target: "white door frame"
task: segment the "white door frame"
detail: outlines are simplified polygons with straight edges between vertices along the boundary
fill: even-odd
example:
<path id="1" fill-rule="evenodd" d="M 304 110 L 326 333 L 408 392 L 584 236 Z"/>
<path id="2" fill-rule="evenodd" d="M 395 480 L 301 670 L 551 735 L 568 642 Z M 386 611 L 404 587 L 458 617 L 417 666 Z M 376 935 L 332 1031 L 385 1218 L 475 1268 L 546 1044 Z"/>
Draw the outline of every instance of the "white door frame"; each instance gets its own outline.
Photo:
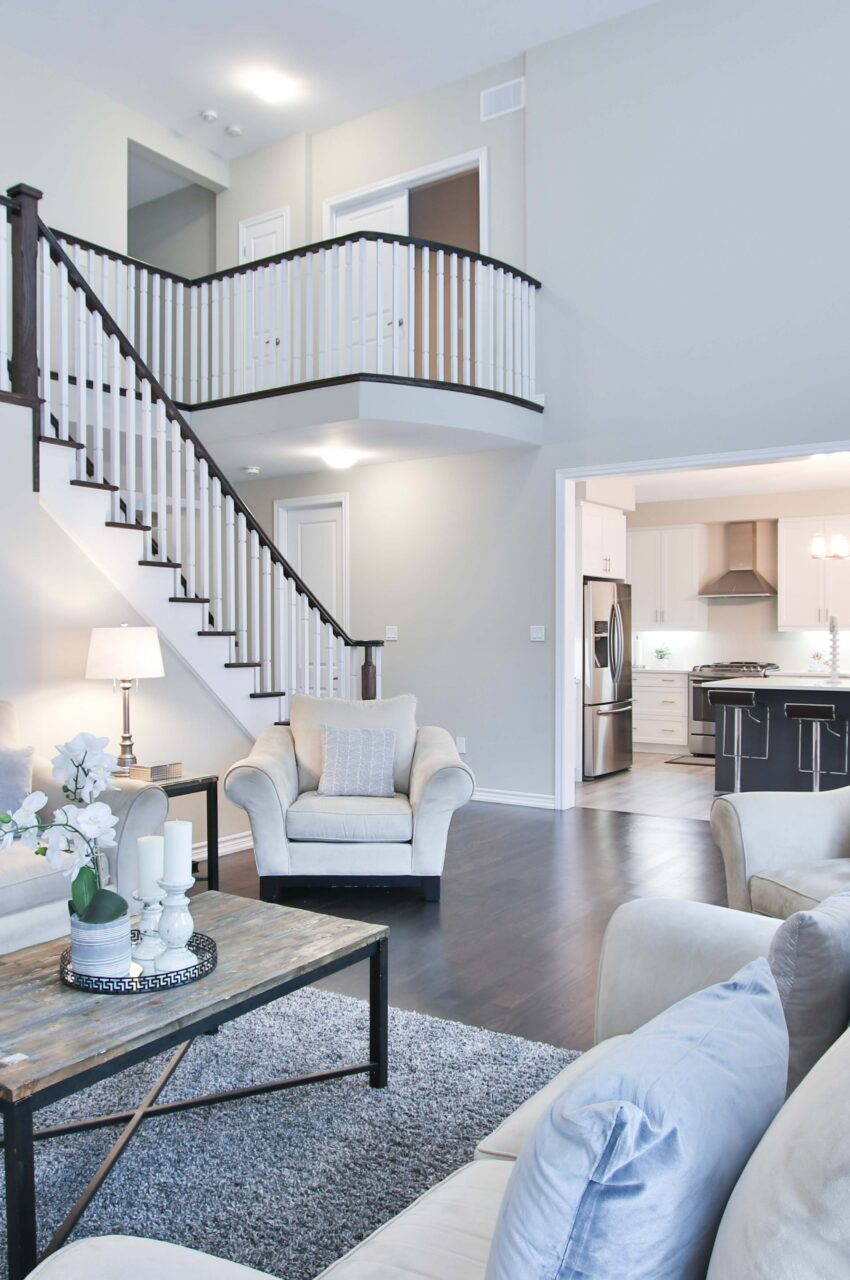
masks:
<path id="1" fill-rule="evenodd" d="M 247 247 L 247 233 L 252 226 L 272 217 L 282 217 L 284 229 L 283 237 L 284 243 L 281 253 L 290 249 L 291 229 L 291 206 L 285 206 L 256 214 L 239 221 L 238 234 L 238 261 L 240 265 L 245 263 L 244 255 Z"/>
<path id="2" fill-rule="evenodd" d="M 764 463 L 825 453 L 846 452 L 850 447 L 848 440 L 748 450 L 561 468 L 555 471 L 556 552 L 555 569 L 556 718 L 555 723 L 555 809 L 569 809 L 575 806 L 575 787 L 578 763 L 577 725 L 579 688 L 575 680 L 576 646 L 580 643 L 582 600 L 580 566 L 577 561 L 576 528 L 576 485 L 579 480 L 609 475 L 623 475 Z M 573 591 L 567 590 L 569 565 L 574 565 Z"/>
<path id="3" fill-rule="evenodd" d="M 350 627 L 350 537 L 349 492 L 325 493 L 294 498 L 285 498 L 275 499 L 273 503 L 273 524 L 275 544 L 288 561 L 288 523 L 286 516 L 288 511 L 324 505 L 340 505 L 342 516 L 342 576 L 343 616 L 336 619 L 347 632 Z"/>
<path id="4" fill-rule="evenodd" d="M 373 184 L 327 198 L 323 202 L 323 237 L 330 238 L 336 235 L 336 217 L 338 213 L 349 212 L 361 205 L 377 198 L 400 194 L 404 191 L 477 169 L 479 180 L 479 252 L 485 256 L 489 251 L 489 180 L 488 147 L 481 148 L 403 173 Z"/>

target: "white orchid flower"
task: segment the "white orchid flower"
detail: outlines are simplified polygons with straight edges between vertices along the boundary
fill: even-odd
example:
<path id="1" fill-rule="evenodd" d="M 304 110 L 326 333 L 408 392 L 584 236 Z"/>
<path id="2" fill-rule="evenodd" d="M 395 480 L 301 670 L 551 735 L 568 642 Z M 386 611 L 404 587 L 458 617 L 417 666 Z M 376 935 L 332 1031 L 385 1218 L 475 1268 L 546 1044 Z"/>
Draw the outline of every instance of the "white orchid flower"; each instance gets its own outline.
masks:
<path id="1" fill-rule="evenodd" d="M 96 802 L 88 805 L 83 809 L 76 809 L 71 820 L 73 826 L 87 839 L 95 842 L 101 847 L 111 847 L 115 844 L 115 840 L 113 828 L 117 825 L 118 819 L 111 811 L 108 805 L 102 802 Z"/>
<path id="2" fill-rule="evenodd" d="M 11 815 L 12 821 L 17 827 L 29 827 L 37 824 L 38 820 L 36 816 L 47 802 L 47 795 L 40 791 L 35 791 L 26 797 L 19 808 Z"/>
<path id="3" fill-rule="evenodd" d="M 57 746 L 58 755 L 53 760 L 53 776 L 73 798 L 89 803 L 98 795 L 111 787 L 110 776 L 117 764 L 117 758 L 104 750 L 108 743 L 108 738 L 81 732 L 68 742 Z"/>

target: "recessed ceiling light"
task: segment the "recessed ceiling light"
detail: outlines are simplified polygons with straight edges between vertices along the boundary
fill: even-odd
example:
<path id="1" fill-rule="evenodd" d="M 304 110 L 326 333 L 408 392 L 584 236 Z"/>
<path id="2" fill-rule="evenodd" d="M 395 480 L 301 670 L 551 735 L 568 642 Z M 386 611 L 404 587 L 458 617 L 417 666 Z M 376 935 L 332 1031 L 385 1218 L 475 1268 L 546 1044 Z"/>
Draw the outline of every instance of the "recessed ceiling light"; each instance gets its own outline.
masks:
<path id="1" fill-rule="evenodd" d="M 261 467 L 254 465 L 249 465 L 242 468 L 243 472 L 247 475 L 259 475 L 261 471 Z"/>
<path id="2" fill-rule="evenodd" d="M 236 124 L 233 124 L 226 126 L 225 131 L 228 136 L 235 138 L 241 137 L 243 132 L 242 127 Z"/>
<path id="3" fill-rule="evenodd" d="M 296 82 L 289 77 L 271 68 L 255 68 L 245 73 L 242 79 L 243 87 L 263 101 L 270 104 L 278 104 L 292 99 L 297 91 Z"/>
<path id="4" fill-rule="evenodd" d="M 333 469 L 348 469 L 352 467 L 364 456 L 354 449 L 333 446 L 325 449 L 319 454 L 327 466 Z"/>
<path id="5" fill-rule="evenodd" d="M 208 123 L 215 123 L 218 119 L 218 112 L 213 108 L 208 108 L 201 111 L 200 115 L 203 120 Z"/>

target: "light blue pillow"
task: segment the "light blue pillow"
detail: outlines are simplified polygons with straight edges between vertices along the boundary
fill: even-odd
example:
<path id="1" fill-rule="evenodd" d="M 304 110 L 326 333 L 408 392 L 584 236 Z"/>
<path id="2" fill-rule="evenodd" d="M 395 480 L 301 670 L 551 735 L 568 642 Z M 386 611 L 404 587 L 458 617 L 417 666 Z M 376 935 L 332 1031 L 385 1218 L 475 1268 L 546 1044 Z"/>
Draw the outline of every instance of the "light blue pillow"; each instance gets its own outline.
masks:
<path id="1" fill-rule="evenodd" d="M 523 1148 L 509 1180 L 488 1261 L 485 1280 L 704 1280 L 714 1238 L 727 1200 L 750 1155 L 784 1101 L 788 1063 L 788 1036 L 779 993 L 765 958 L 748 965 L 731 979 L 680 1001 L 601 1057 L 595 1067 L 566 1088 L 545 1114 Z"/>
<path id="2" fill-rule="evenodd" d="M 25 797 L 31 792 L 33 747 L 29 747 L 20 749 L 0 746 L 0 813 L 12 813 L 19 809 Z"/>

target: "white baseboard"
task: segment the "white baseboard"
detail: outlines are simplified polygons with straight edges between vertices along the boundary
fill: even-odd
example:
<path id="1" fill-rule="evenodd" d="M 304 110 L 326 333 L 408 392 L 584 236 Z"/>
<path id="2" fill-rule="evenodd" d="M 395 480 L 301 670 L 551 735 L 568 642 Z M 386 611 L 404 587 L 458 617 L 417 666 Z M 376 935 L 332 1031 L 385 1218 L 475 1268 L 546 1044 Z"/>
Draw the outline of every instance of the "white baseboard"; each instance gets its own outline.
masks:
<path id="1" fill-rule="evenodd" d="M 219 857 L 253 848 L 252 832 L 248 830 L 219 838 Z M 193 843 L 193 860 L 204 860 L 207 855 L 207 845 L 205 840 Z"/>
<path id="2" fill-rule="evenodd" d="M 555 799 L 554 795 L 490 789 L 476 787 L 472 799 L 480 802 L 547 809 L 555 809 Z"/>

